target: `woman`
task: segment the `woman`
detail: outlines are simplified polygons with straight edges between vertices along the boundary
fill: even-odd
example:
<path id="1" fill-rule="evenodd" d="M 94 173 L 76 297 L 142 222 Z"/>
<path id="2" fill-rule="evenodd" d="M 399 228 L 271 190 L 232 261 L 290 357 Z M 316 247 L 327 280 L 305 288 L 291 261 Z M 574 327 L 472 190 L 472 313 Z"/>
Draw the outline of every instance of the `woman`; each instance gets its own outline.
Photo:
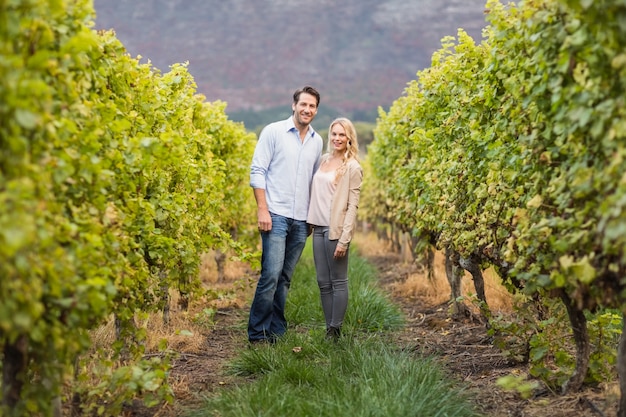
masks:
<path id="1" fill-rule="evenodd" d="M 313 228 L 313 251 L 318 285 L 320 290 L 321 302 L 326 323 L 327 337 L 336 340 L 341 336 L 341 329 L 348 303 L 348 261 L 349 245 L 354 232 L 363 172 L 358 159 L 358 145 L 356 131 L 351 121 L 345 118 L 337 118 L 330 124 L 328 140 L 327 152 L 322 158 L 320 166 L 313 178 L 310 204 L 307 221 Z"/>

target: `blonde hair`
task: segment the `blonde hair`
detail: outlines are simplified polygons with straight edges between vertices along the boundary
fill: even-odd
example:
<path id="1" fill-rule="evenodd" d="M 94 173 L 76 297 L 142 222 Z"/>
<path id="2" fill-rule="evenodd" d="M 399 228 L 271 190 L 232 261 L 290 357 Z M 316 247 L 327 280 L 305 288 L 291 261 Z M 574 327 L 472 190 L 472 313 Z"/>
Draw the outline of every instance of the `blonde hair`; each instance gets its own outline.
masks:
<path id="1" fill-rule="evenodd" d="M 337 169 L 334 184 L 336 184 L 346 171 L 348 162 L 352 159 L 359 160 L 358 153 L 359 153 L 358 146 L 358 141 L 356 129 L 351 121 L 348 118 L 340 117 L 333 120 L 330 124 L 328 131 L 327 153 L 325 159 L 327 160 L 331 155 L 330 150 L 332 147 L 332 134 L 331 132 L 334 125 L 339 124 L 344 128 L 347 140 L 346 150 L 342 156 L 342 161 L 340 167 Z"/>

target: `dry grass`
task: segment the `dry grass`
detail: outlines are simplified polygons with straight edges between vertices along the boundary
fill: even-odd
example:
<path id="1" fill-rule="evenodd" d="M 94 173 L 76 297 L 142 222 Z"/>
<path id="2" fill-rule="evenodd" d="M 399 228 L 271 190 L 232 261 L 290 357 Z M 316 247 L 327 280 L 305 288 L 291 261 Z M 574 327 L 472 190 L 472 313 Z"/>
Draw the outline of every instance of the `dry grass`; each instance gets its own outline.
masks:
<path id="1" fill-rule="evenodd" d="M 398 256 L 406 263 L 414 263 L 415 266 L 403 281 L 392 286 L 392 290 L 399 293 L 404 297 L 419 298 L 432 305 L 440 305 L 450 300 L 450 287 L 446 278 L 444 254 L 438 250 L 435 254 L 434 269 L 434 280 L 429 281 L 426 269 L 414 261 L 407 244 L 402 244 L 402 251 Z M 483 272 L 485 284 L 485 294 L 492 313 L 512 313 L 513 297 L 502 284 L 499 276 L 490 268 Z M 390 245 L 380 240 L 374 233 L 357 233 L 354 240 L 364 257 L 389 256 Z M 471 275 L 467 271 L 462 281 L 462 294 L 469 300 L 475 299 L 475 291 Z"/>
<path id="2" fill-rule="evenodd" d="M 145 315 L 137 315 L 135 321 L 138 327 L 146 329 L 145 353 L 154 353 L 158 351 L 159 344 L 165 340 L 169 349 L 181 353 L 194 353 L 202 350 L 206 340 L 206 333 L 214 324 L 214 316 L 217 311 L 232 308 L 240 309 L 245 306 L 251 285 L 249 281 L 250 273 L 248 267 L 244 264 L 226 261 L 224 271 L 224 279 L 219 283 L 216 263 L 212 252 L 202 256 L 199 277 L 206 294 L 199 298 L 191 301 L 186 312 L 179 308 L 179 293 L 175 290 L 170 290 L 170 305 L 171 311 L 169 323 L 164 322 L 162 313 L 152 313 Z M 92 331 L 93 349 L 106 349 L 115 341 L 115 329 L 114 320 L 112 316 L 107 323 Z"/>
<path id="3" fill-rule="evenodd" d="M 224 279 L 222 283 L 218 282 L 218 277 L 217 264 L 215 259 L 216 253 L 213 251 L 205 253 L 201 257 L 201 263 L 199 269 L 199 279 L 206 285 L 212 284 L 226 288 L 232 287 L 233 282 L 240 278 L 246 276 L 249 272 L 247 265 L 240 263 L 229 261 L 225 261 Z"/>
<path id="4" fill-rule="evenodd" d="M 436 252 L 434 265 L 435 277 L 434 281 L 429 281 L 426 274 L 426 271 L 421 268 L 416 272 L 409 275 L 405 281 L 394 288 L 399 291 L 406 295 L 424 298 L 430 303 L 435 304 L 442 304 L 449 300 L 450 296 L 450 288 L 446 276 L 444 255 L 440 252 Z M 499 277 L 492 269 L 488 269 L 483 272 L 485 287 L 485 294 L 491 311 L 495 313 L 502 312 L 512 312 L 512 297 L 503 286 Z M 472 277 L 467 271 L 462 281 L 462 295 L 470 299 L 475 298 L 476 291 L 474 287 Z"/>

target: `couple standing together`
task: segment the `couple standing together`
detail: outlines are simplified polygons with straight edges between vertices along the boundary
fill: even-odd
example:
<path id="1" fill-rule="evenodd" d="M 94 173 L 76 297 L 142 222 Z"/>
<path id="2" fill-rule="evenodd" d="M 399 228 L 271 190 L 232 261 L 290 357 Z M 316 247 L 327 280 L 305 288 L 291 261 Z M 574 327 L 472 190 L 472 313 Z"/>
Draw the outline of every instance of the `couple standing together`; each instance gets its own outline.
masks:
<path id="1" fill-rule="evenodd" d="M 250 179 L 257 205 L 258 228 L 262 239 L 261 273 L 251 307 L 248 326 L 248 339 L 250 343 L 268 342 L 272 343 L 286 332 L 285 303 L 293 272 L 304 248 L 308 235 L 313 233 L 313 251 L 317 278 L 328 338 L 339 338 L 348 303 L 348 259 L 349 245 L 355 228 L 357 211 L 363 172 L 358 160 L 358 145 L 356 131 L 349 119 L 337 118 L 329 126 L 327 152 L 322 156 L 323 140 L 310 125 L 318 111 L 320 96 L 316 89 L 307 86 L 293 93 L 292 117 L 270 124 L 261 131 L 252 161 Z"/>

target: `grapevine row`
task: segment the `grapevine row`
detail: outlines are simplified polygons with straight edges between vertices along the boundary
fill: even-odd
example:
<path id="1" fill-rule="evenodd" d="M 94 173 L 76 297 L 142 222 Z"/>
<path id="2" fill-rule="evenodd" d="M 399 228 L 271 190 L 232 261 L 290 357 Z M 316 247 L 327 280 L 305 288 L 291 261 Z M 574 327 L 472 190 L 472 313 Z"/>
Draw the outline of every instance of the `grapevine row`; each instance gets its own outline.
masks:
<path id="1" fill-rule="evenodd" d="M 512 290 L 534 298 L 554 297 L 564 303 L 571 325 L 577 349 L 575 370 L 564 386 L 564 390 L 579 390 L 589 371 L 590 347 L 586 313 L 610 308 L 625 312 L 626 240 L 626 55 L 623 50 L 626 43 L 626 2 L 622 0 L 590 1 L 529 0 L 507 5 L 491 0 L 486 4 L 489 26 L 484 30 L 482 43 L 477 44 L 461 29 L 456 39 L 444 38 L 442 48 L 433 55 L 431 67 L 420 72 L 386 113 L 381 109 L 374 140 L 368 151 L 369 179 L 364 183 L 363 212 L 373 221 L 384 219 L 428 243 L 432 243 L 482 267 L 493 266 Z M 622 382 L 626 376 L 626 358 L 618 357 L 618 369 Z M 626 397 L 622 388 L 620 415 L 626 415 Z"/>
<path id="2" fill-rule="evenodd" d="M 184 64 L 174 64 L 166 74 L 129 56 L 113 32 L 92 30 L 94 14 L 91 0 L 24 0 L 0 2 L 0 208 L 0 344 L 2 360 L 2 415 L 51 414 L 64 386 L 81 379 L 80 355 L 91 346 L 89 331 L 115 316 L 120 336 L 114 347 L 132 364 L 142 357 L 141 332 L 133 325 L 135 315 L 164 308 L 170 286 L 188 294 L 201 291 L 197 281 L 200 254 L 212 249 L 231 251 L 242 257 L 249 257 L 253 214 L 247 187 L 247 169 L 254 145 L 254 137 L 224 115 L 225 103 L 209 103 L 195 91 L 194 81 Z M 140 389 L 167 397 L 164 364 L 140 364 L 152 377 Z M 115 391 L 114 379 L 132 373 L 129 366 L 111 377 L 113 384 L 100 391 Z M 82 404 L 90 404 L 89 396 L 98 391 L 87 388 L 82 391 Z"/>

